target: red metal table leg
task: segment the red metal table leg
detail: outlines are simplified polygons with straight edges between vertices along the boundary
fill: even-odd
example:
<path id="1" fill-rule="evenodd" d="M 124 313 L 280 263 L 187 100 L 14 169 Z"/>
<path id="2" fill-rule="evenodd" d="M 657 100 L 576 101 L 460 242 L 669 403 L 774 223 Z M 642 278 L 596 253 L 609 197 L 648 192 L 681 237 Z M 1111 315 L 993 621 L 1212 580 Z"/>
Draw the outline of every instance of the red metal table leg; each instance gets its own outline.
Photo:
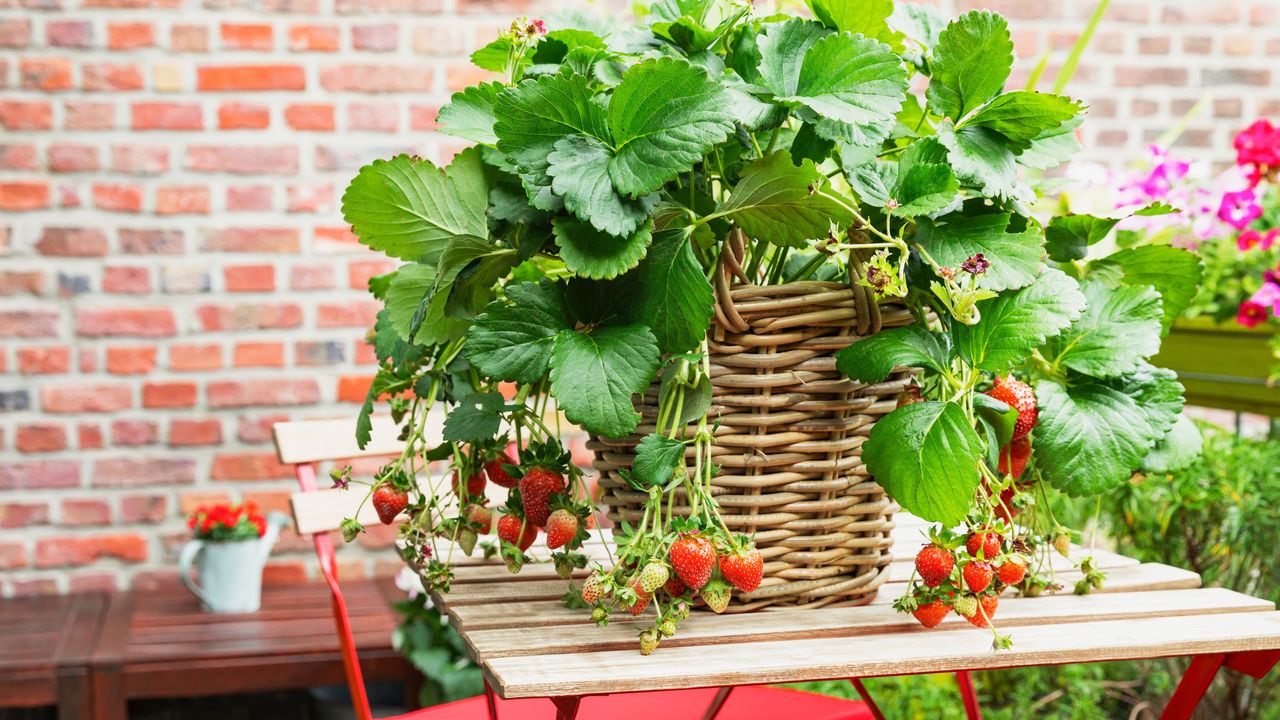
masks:
<path id="1" fill-rule="evenodd" d="M 581 696 L 568 696 L 551 698 L 557 709 L 557 720 L 573 720 L 577 717 Z"/>
<path id="2" fill-rule="evenodd" d="M 981 720 L 982 716 L 976 693 L 970 673 L 967 671 L 959 671 L 955 673 L 962 699 L 966 715 L 969 720 Z"/>
<path id="3" fill-rule="evenodd" d="M 726 686 L 719 689 L 704 714 L 702 720 L 714 720 L 722 708 L 733 689 L 733 686 Z"/>
<path id="4" fill-rule="evenodd" d="M 863 683 L 859 678 L 850 678 L 849 681 L 853 686 L 860 696 L 875 720 L 887 720 Z"/>
<path id="5" fill-rule="evenodd" d="M 1255 651 L 1231 653 L 1226 656 L 1225 666 L 1234 670 L 1258 679 L 1265 677 L 1280 661 L 1280 650 L 1272 650 L 1268 651 Z"/>
<path id="6" fill-rule="evenodd" d="M 486 699 L 486 703 L 489 720 L 498 720 L 495 694 L 487 679 L 484 679 L 484 688 Z"/>
<path id="7" fill-rule="evenodd" d="M 1195 656 L 1188 668 L 1161 716 L 1161 720 L 1189 720 L 1227 657 L 1224 653 L 1213 654 Z"/>

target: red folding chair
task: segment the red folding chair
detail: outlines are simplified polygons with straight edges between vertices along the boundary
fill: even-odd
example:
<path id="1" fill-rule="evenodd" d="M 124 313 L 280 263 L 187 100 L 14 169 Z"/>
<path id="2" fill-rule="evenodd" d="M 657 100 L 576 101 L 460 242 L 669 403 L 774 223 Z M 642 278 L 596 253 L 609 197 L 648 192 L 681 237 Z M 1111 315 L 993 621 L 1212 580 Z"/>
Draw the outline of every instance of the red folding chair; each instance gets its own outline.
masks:
<path id="1" fill-rule="evenodd" d="M 372 438 L 363 451 L 356 446 L 353 420 L 330 420 L 277 423 L 272 430 L 280 463 L 293 465 L 301 491 L 291 498 L 297 532 L 312 535 L 322 573 L 332 593 L 333 611 L 347 683 L 358 720 L 372 720 L 373 716 L 362 675 L 347 607 L 338 581 L 333 534 L 343 519 L 354 515 L 363 493 L 319 488 L 316 463 L 350 458 L 398 455 L 403 449 L 395 424 L 388 417 L 375 417 Z M 702 689 L 624 694 L 585 698 L 577 716 L 582 720 L 637 720 L 659 716 L 672 720 L 694 719 L 715 720 L 744 720 L 763 717 L 790 717 L 808 720 L 871 720 L 873 714 L 864 703 L 787 689 L 768 687 L 744 687 L 733 689 Z M 431 720 L 554 720 L 557 707 L 543 699 L 505 701 L 496 696 L 486 683 L 486 695 L 394 716 L 398 719 Z M 364 524 L 377 523 L 376 514 L 368 503 L 357 518 Z"/>

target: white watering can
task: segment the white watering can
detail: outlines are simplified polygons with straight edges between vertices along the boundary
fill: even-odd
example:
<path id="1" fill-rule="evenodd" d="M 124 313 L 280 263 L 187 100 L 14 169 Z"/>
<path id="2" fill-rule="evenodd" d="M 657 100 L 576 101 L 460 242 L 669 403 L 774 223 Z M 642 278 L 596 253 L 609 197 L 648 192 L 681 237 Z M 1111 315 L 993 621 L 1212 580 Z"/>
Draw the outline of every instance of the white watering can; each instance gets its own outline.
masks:
<path id="1" fill-rule="evenodd" d="M 284 513 L 274 512 L 268 515 L 266 529 L 261 538 L 235 541 L 219 542 L 192 539 L 182 548 L 178 560 L 180 576 L 184 584 L 201 602 L 206 611 L 221 613 L 254 613 L 260 608 L 262 571 L 281 530 L 290 521 Z M 199 578 L 199 584 L 193 579 L 191 571 L 194 562 Z"/>

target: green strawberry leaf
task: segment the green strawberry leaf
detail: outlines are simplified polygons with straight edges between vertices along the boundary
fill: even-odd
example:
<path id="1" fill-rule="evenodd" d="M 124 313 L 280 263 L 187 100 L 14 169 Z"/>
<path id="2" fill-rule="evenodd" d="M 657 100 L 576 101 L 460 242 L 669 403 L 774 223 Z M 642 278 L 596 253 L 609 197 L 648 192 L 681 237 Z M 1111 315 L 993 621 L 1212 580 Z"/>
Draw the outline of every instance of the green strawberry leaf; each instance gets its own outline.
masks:
<path id="1" fill-rule="evenodd" d="M 563 286 L 544 280 L 539 283 L 521 283 L 505 287 L 505 299 L 491 303 L 484 314 L 477 317 L 469 330 L 463 352 L 468 362 L 487 377 L 526 384 L 537 382 L 547 372 L 557 334 L 571 327 L 568 320 L 569 312 L 565 304 Z"/>
<path id="2" fill-rule="evenodd" d="M 497 435 L 501 424 L 501 412 L 505 404 L 503 397 L 497 393 L 476 393 L 466 397 L 454 408 L 447 415 L 443 426 L 442 439 L 447 442 L 475 442 L 492 439 Z"/>
<path id="3" fill-rule="evenodd" d="M 1163 312 L 1162 333 L 1167 334 L 1172 324 L 1189 306 L 1195 295 L 1202 278 L 1203 268 L 1199 258 L 1191 251 L 1164 245 L 1145 245 L 1119 251 L 1099 261 L 1089 264 L 1090 276 L 1111 277 L 1114 273 L 1119 275 L 1119 282 L 1129 285 L 1151 285 L 1160 293 Z"/>
<path id="4" fill-rule="evenodd" d="M 889 208 L 890 215 L 909 218 L 926 215 L 940 211 L 952 204 L 959 195 L 959 183 L 955 174 L 949 166 L 941 163 L 913 163 L 905 166 L 900 166 L 897 181 L 892 192 L 892 197 L 897 206 Z"/>
<path id="5" fill-rule="evenodd" d="M 920 55 L 926 56 L 931 55 L 948 23 L 948 18 L 935 6 L 922 3 L 898 3 L 889 19 L 890 27 L 919 46 L 919 51 L 908 49 L 908 53 L 914 55 L 913 59 L 919 59 Z"/>
<path id="6" fill-rule="evenodd" d="M 999 200 L 1012 200 L 1027 202 L 1034 200 L 1034 194 L 1018 178 L 1016 158 L 1003 136 L 987 128 L 978 126 L 967 126 L 956 129 L 947 121 L 943 121 L 936 127 L 937 139 L 948 149 L 948 158 L 957 176 L 967 184 L 980 190 L 983 196 Z"/>
<path id="7" fill-rule="evenodd" d="M 793 17 L 785 22 L 767 25 L 764 31 L 757 39 L 759 84 L 777 95 L 791 95 L 797 92 L 799 75 L 808 50 L 819 40 L 831 35 L 832 31 L 817 22 Z"/>
<path id="8" fill-rule="evenodd" d="M 450 103 L 440 109 L 437 121 L 438 129 L 442 133 L 487 145 L 493 145 L 498 141 L 493 129 L 495 122 L 494 105 L 504 86 L 498 82 L 489 82 L 469 87 L 453 95 Z"/>
<path id="9" fill-rule="evenodd" d="M 1017 156 L 1017 162 L 1025 167 L 1037 170 L 1048 170 L 1058 166 L 1075 156 L 1082 148 L 1076 136 L 1076 130 L 1083 122 L 1083 114 L 1065 121 L 1058 127 L 1043 133 L 1030 143 L 1030 147 Z"/>
<path id="10" fill-rule="evenodd" d="M 670 480 L 676 468 L 684 463 L 685 447 L 683 442 L 654 434 L 650 434 L 641 439 L 636 448 L 632 469 L 632 477 L 644 487 L 661 487 Z"/>
<path id="11" fill-rule="evenodd" d="M 714 291 L 694 254 L 691 242 L 682 230 L 666 230 L 655 233 L 647 255 L 635 272 L 636 292 L 632 316 L 652 329 L 659 347 L 664 353 L 686 352 L 699 347 L 710 325 L 714 302 Z"/>
<path id="12" fill-rule="evenodd" d="M 672 57 L 643 61 L 627 70 L 609 102 L 608 119 L 616 151 L 609 165 L 609 174 L 617 191 L 629 197 L 640 197 L 656 191 L 701 160 L 711 147 L 724 141 L 733 129 L 733 116 L 721 85 L 709 79 L 703 69 Z"/>
<path id="13" fill-rule="evenodd" d="M 1051 218 L 1045 231 L 1046 239 L 1046 248 L 1051 259 L 1057 262 L 1067 262 L 1083 259 L 1086 255 L 1089 247 L 1107 237 L 1115 226 L 1125 218 L 1109 218 L 1083 214 L 1068 214 Z"/>
<path id="14" fill-rule="evenodd" d="M 1118 376 L 1134 371 L 1144 359 L 1156 353 L 1160 346 L 1163 313 L 1159 293 L 1150 286 L 1122 286 L 1114 289 L 1098 279 L 1086 279 L 1081 288 L 1087 301 L 1084 313 L 1063 333 L 1045 344 L 1044 355 L 1051 362 L 1087 375 L 1101 378 Z"/>
<path id="15" fill-rule="evenodd" d="M 973 396 L 975 414 L 993 429 L 998 464 L 998 450 L 1011 441 L 1019 414 L 1017 409 L 985 393 L 977 393 Z"/>
<path id="16" fill-rule="evenodd" d="M 614 153 L 602 140 L 584 135 L 572 135 L 556 141 L 553 152 L 548 156 L 548 173 L 552 179 L 552 188 L 556 194 L 562 196 L 566 208 L 601 232 L 619 236 L 630 236 L 645 223 L 657 200 L 656 194 L 637 199 L 625 198 L 615 191 L 609 178 L 609 165 Z"/>
<path id="17" fill-rule="evenodd" d="M 853 216 L 846 204 L 837 201 L 828 194 L 826 177 L 808 159 L 798 167 L 792 163 L 788 152 L 780 151 L 754 161 L 744 168 L 740 179 L 716 215 L 726 217 L 738 223 L 749 236 L 767 239 L 775 244 L 799 247 L 807 240 L 826 237 L 833 222 L 839 228 L 848 227 L 853 221 Z"/>
<path id="18" fill-rule="evenodd" d="M 551 390 L 568 419 L 592 433 L 614 438 L 623 437 L 635 431 L 641 415 L 633 409 L 632 396 L 643 392 L 654 379 L 659 361 L 658 345 L 649 329 L 641 325 L 601 326 L 584 333 L 564 329 L 556 337 L 551 356 Z"/>
<path id="19" fill-rule="evenodd" d="M 904 327 L 885 330 L 860 340 L 836 353 L 836 364 L 838 369 L 853 380 L 867 384 L 875 384 L 884 381 L 896 367 L 919 367 L 941 372 L 950 366 L 953 355 L 950 339 L 947 335 L 931 332 L 921 325 L 909 325 Z"/>
<path id="20" fill-rule="evenodd" d="M 1166 473 L 1176 471 L 1188 466 L 1201 456 L 1203 448 L 1203 437 L 1194 422 L 1185 415 L 1179 414 L 1174 425 L 1167 435 L 1152 448 L 1143 460 L 1142 467 L 1144 471 L 1156 473 Z"/>
<path id="21" fill-rule="evenodd" d="M 925 218 L 918 219 L 915 239 L 939 264 L 958 269 L 966 259 L 980 252 L 992 263 L 982 280 L 982 287 L 998 292 L 1025 287 L 1037 278 L 1044 267 L 1042 260 L 1044 239 L 1039 226 L 1030 221 L 1021 232 L 1007 232 L 1013 216 L 1008 212 L 973 214 L 958 211 L 933 220 Z"/>
<path id="22" fill-rule="evenodd" d="M 1030 286 L 977 303 L 982 318 L 974 325 L 956 324 L 952 329 L 956 349 L 970 364 L 992 373 L 1002 373 L 1027 360 L 1032 351 L 1067 328 L 1085 309 L 1086 299 L 1075 281 L 1060 271 L 1052 268 L 1044 270 Z"/>
<path id="23" fill-rule="evenodd" d="M 998 94 L 1009 77 L 1014 59 L 1014 50 L 1006 20 L 996 12 L 975 10 L 966 13 L 951 22 L 940 34 L 930 62 L 931 78 L 926 94 L 929 107 L 935 113 L 956 122 Z"/>
<path id="24" fill-rule="evenodd" d="M 1087 380 L 1083 383 L 1066 386 L 1054 381 L 1040 381 L 1035 388 L 1039 407 L 1038 424 L 1034 431 L 1037 468 L 1053 486 L 1074 497 L 1100 494 L 1125 482 L 1139 465 L 1155 439 L 1142 409 L 1134 398 L 1104 383 Z"/>
<path id="25" fill-rule="evenodd" d="M 461 235 L 483 241 L 489 236 L 486 214 L 488 206 L 488 189 L 479 151 L 461 152 L 444 172 L 422 159 L 401 154 L 389 160 L 377 160 L 363 167 L 347 187 L 342 199 L 342 214 L 362 244 L 397 258 L 413 262 L 434 262 L 450 240 Z"/>
<path id="26" fill-rule="evenodd" d="M 843 32 L 862 35 L 889 44 L 894 44 L 902 39 L 889 27 L 887 21 L 894 11 L 894 0 L 805 0 L 815 17 L 828 27 Z"/>
<path id="27" fill-rule="evenodd" d="M 1064 96 L 1025 91 L 1014 91 L 1000 95 L 979 109 L 965 121 L 964 125 L 985 127 L 1002 135 L 1008 142 L 1008 147 L 1016 153 L 1028 150 L 1036 140 L 1046 133 L 1057 129 L 1066 121 L 1080 114 L 1083 105 L 1072 99 Z"/>
<path id="28" fill-rule="evenodd" d="M 513 54 L 513 45 L 510 37 L 501 37 L 494 40 L 472 53 L 470 60 L 476 67 L 493 72 L 503 72 L 507 70 L 507 65 Z"/>
<path id="29" fill-rule="evenodd" d="M 436 285 L 437 271 L 434 265 L 412 263 L 400 267 L 392 279 L 387 291 L 386 306 L 388 321 L 396 336 L 403 341 L 409 341 L 415 316 L 423 304 L 428 301 Z"/>
<path id="30" fill-rule="evenodd" d="M 699 419 L 709 411 L 712 405 L 713 397 L 713 388 L 709 378 L 705 376 L 699 376 L 698 384 L 692 388 L 686 387 L 680 415 L 672 421 L 675 425 L 686 425 Z M 660 397 L 667 397 L 669 393 L 673 391 L 672 384 L 677 382 L 675 373 L 669 372 L 673 365 L 667 365 L 668 371 L 664 371 L 660 388 Z"/>
<path id="31" fill-rule="evenodd" d="M 1163 438 L 1172 429 L 1184 406 L 1184 388 L 1178 380 L 1177 373 L 1168 369 L 1156 367 L 1146 362 L 1141 362 L 1135 371 L 1107 383 L 1131 396 L 1142 410 L 1149 424 L 1151 436 L 1156 439 Z"/>
<path id="32" fill-rule="evenodd" d="M 862 458 L 869 472 L 904 509 L 925 520 L 951 526 L 963 522 L 979 482 L 978 459 L 982 454 L 982 443 L 960 405 L 948 402 L 918 402 L 895 410 L 876 422 L 862 451 Z"/>
<path id="33" fill-rule="evenodd" d="M 601 232 L 587 223 L 572 217 L 557 217 L 553 223 L 556 242 L 560 249 L 560 255 L 568 269 L 581 276 L 594 279 L 611 279 L 632 269 L 644 258 L 651 239 L 651 231 L 645 226 L 626 236 L 619 236 Z"/>

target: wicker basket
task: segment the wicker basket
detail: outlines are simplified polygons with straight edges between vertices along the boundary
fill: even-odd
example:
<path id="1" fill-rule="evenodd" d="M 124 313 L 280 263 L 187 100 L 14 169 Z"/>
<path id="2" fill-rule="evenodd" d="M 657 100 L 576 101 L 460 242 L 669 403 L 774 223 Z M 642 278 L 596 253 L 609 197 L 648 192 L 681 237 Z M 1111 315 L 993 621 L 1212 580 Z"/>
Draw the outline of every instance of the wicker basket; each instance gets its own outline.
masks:
<path id="1" fill-rule="evenodd" d="M 716 316 L 709 339 L 713 388 L 712 416 L 720 421 L 712 454 L 721 471 L 713 480 L 713 491 L 730 531 L 752 534 L 765 559 L 764 579 L 757 591 L 736 595 L 728 611 L 866 604 L 887 579 L 891 550 L 892 514 L 898 509 L 860 463 L 860 448 L 876 419 L 894 409 L 897 397 L 909 382 L 910 374 L 902 370 L 876 386 L 855 384 L 836 370 L 833 354 L 865 335 L 914 321 L 901 304 L 878 304 L 869 291 L 834 282 L 802 282 L 764 287 L 733 281 L 745 279 L 739 264 L 743 240 L 739 235 L 726 244 L 724 272 L 718 279 Z M 646 496 L 627 487 L 616 470 L 631 465 L 635 445 L 656 426 L 658 387 L 656 382 L 637 407 L 644 417 L 635 434 L 622 440 L 594 436 L 589 443 L 611 520 L 640 520 Z"/>

